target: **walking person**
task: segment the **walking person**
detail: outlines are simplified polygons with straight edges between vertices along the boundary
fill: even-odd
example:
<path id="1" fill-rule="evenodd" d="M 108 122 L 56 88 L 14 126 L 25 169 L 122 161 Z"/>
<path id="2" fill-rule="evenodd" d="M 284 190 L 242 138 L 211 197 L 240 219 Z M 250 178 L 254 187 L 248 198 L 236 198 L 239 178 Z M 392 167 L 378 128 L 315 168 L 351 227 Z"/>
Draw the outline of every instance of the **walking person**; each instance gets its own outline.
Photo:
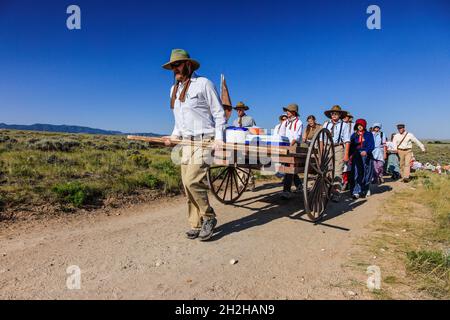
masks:
<path id="1" fill-rule="evenodd" d="M 351 170 L 351 156 L 349 156 L 349 161 L 346 163 L 344 163 L 343 171 L 342 176 L 343 183 L 342 190 L 345 191 L 348 189 L 350 176 Z M 353 128 L 354 130 L 352 119 L 353 121 L 353 117 L 354 116 L 349 113 L 347 113 L 342 119 L 344 123 L 348 124 L 349 135 L 351 136 L 353 132 Z"/>
<path id="2" fill-rule="evenodd" d="M 350 137 L 350 132 L 349 125 L 341 120 L 348 114 L 338 105 L 334 105 L 331 109 L 324 112 L 324 113 L 330 120 L 324 123 L 323 127 L 331 131 L 335 152 L 335 178 L 333 184 L 333 194 L 331 200 L 334 202 L 339 202 L 341 198 L 341 193 L 343 190 L 343 179 L 342 177 L 344 165 L 349 161 Z"/>
<path id="3" fill-rule="evenodd" d="M 412 157 L 412 143 L 414 143 L 423 151 L 421 152 L 426 152 L 425 146 L 411 133 L 407 132 L 404 124 L 397 124 L 398 132 L 394 137 L 392 141 L 396 144 L 399 157 L 400 165 L 400 169 L 402 180 L 406 183 L 410 181 L 410 164 Z"/>
<path id="4" fill-rule="evenodd" d="M 246 111 L 250 109 L 249 106 L 245 105 L 242 101 L 236 105 L 234 109 L 235 109 L 238 115 L 237 119 L 234 120 L 233 125 L 234 127 L 247 128 L 251 127 L 256 126 L 256 123 L 254 119 L 250 116 L 246 114 Z M 254 175 L 251 171 L 247 190 L 250 191 L 254 191 L 256 188 L 255 176 Z M 243 173 L 239 173 L 243 175 L 245 174 Z"/>
<path id="5" fill-rule="evenodd" d="M 386 145 L 386 138 L 381 130 L 383 124 L 379 123 L 374 123 L 372 133 L 374 137 L 374 149 L 372 153 L 373 157 L 374 172 L 373 181 L 376 184 L 380 184 L 384 182 L 383 176 L 384 174 L 384 163 L 387 158 Z"/>
<path id="6" fill-rule="evenodd" d="M 279 116 L 279 122 L 274 128 L 272 132 L 273 132 L 273 135 L 280 135 L 281 126 L 283 125 L 283 124 L 287 119 L 288 118 L 286 114 L 283 114 Z"/>
<path id="7" fill-rule="evenodd" d="M 391 175 L 392 180 L 396 180 L 400 179 L 400 165 L 398 153 L 396 144 L 393 141 L 394 135 L 396 134 L 392 134 L 390 139 L 391 140 L 386 143 L 387 159 L 386 172 Z"/>
<path id="8" fill-rule="evenodd" d="M 297 104 L 291 104 L 282 109 L 286 112 L 288 118 L 281 127 L 280 135 L 288 137 L 291 146 L 300 146 L 302 139 L 303 126 L 302 122 L 299 117 L 299 109 Z M 288 173 L 284 175 L 283 184 L 283 191 L 281 195 L 283 199 L 290 199 L 292 196 L 291 190 L 292 184 L 293 182 L 296 188 L 296 192 L 300 192 L 302 189 L 302 183 L 298 175 L 299 174 L 288 174 Z"/>
<path id="9" fill-rule="evenodd" d="M 373 165 L 372 158 L 373 160 L 372 152 L 374 149 L 374 138 L 372 133 L 366 130 L 367 124 L 366 120 L 362 119 L 358 119 L 355 123 L 355 132 L 352 134 L 351 139 L 350 152 L 352 156 L 351 173 L 352 178 L 350 182 L 350 188 L 352 196 L 356 199 L 370 195 L 370 184 L 373 178 Z"/>
<path id="10" fill-rule="evenodd" d="M 322 127 L 321 125 L 316 122 L 316 119 L 314 115 L 309 115 L 307 118 L 307 125 L 305 129 L 305 131 L 303 135 L 303 142 L 309 145 L 309 144 L 317 131 L 319 131 Z"/>
<path id="11" fill-rule="evenodd" d="M 172 138 L 183 139 L 186 143 L 195 141 L 212 142 L 214 148 L 221 148 L 223 144 L 223 135 L 225 124 L 225 114 L 218 94 L 212 82 L 206 78 L 198 75 L 194 72 L 200 67 L 200 63 L 191 58 L 185 50 L 179 49 L 174 49 L 171 54 L 169 62 L 163 65 L 164 69 L 171 70 L 174 74 L 176 82 L 171 88 L 171 108 L 174 112 L 175 124 L 171 137 L 166 137 L 165 145 L 170 145 Z M 181 170 L 182 181 L 187 198 L 188 208 L 188 218 L 191 228 L 185 235 L 190 239 L 208 240 L 212 235 L 217 222 L 215 213 L 209 202 L 208 195 L 208 188 L 204 182 L 210 162 L 205 160 L 205 148 L 185 144 L 182 149 Z"/>
<path id="12" fill-rule="evenodd" d="M 256 123 L 254 119 L 246 114 L 246 111 L 250 108 L 242 102 L 240 102 L 235 106 L 234 110 L 235 109 L 238 115 L 238 117 L 234 120 L 233 125 L 233 126 L 238 127 L 242 127 L 246 128 L 256 126 Z"/>

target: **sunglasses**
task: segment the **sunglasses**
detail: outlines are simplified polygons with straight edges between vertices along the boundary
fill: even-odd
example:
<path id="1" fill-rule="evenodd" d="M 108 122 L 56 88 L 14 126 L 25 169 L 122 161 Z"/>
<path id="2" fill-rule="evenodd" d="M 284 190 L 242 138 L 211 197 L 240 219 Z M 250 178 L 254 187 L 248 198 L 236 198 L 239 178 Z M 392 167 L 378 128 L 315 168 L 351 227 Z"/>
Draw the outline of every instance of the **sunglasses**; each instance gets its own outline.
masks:
<path id="1" fill-rule="evenodd" d="M 177 62 L 171 63 L 170 67 L 171 66 L 173 68 L 174 68 L 178 67 L 184 63 L 184 61 L 179 61 Z"/>

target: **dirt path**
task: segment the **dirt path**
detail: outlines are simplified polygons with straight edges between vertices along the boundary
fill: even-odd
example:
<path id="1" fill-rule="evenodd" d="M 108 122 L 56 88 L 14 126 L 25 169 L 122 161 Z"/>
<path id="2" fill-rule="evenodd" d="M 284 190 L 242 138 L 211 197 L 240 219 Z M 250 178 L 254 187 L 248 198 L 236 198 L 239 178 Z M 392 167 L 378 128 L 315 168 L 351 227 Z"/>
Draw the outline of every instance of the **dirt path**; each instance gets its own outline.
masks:
<path id="1" fill-rule="evenodd" d="M 366 226 L 374 219 L 383 200 L 390 196 L 390 188 L 401 188 L 401 183 L 389 183 L 377 189 L 369 200 L 349 201 L 330 205 L 329 216 L 320 224 L 311 224 L 303 214 L 301 198 L 283 202 L 279 197 L 280 186 L 271 184 L 260 186 L 256 192 L 247 192 L 235 206 L 225 206 L 212 201 L 218 215 L 218 233 L 207 243 L 184 238 L 187 227 L 185 198 L 179 197 L 116 211 L 109 215 L 89 215 L 0 226 L 0 298 L 49 299 L 93 298 L 108 299 L 277 299 L 347 299 L 347 288 L 340 286 L 351 277 L 343 268 L 357 239 L 367 232 Z M 78 265 L 82 272 L 80 290 L 68 290 L 66 284 L 66 268 L 71 265 Z M 238 259 L 238 264 L 230 265 L 230 259 Z"/>

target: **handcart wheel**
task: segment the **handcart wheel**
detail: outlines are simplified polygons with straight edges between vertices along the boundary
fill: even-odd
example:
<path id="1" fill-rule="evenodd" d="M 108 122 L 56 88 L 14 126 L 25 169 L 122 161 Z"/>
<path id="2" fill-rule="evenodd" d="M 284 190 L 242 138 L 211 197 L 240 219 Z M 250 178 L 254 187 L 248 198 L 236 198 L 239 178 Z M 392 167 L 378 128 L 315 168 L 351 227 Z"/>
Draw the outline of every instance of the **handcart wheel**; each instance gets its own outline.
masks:
<path id="1" fill-rule="evenodd" d="M 335 171 L 335 152 L 332 137 L 330 131 L 325 128 L 321 128 L 313 137 L 309 146 L 305 166 L 303 189 L 305 211 L 312 221 L 317 221 L 321 219 L 327 206 L 332 194 L 332 190 Z"/>
<path id="2" fill-rule="evenodd" d="M 210 189 L 216 199 L 225 204 L 231 204 L 238 200 L 242 195 L 246 189 L 248 184 L 251 173 L 251 169 L 245 168 L 241 168 L 237 166 L 211 166 L 207 172 L 207 178 Z"/>

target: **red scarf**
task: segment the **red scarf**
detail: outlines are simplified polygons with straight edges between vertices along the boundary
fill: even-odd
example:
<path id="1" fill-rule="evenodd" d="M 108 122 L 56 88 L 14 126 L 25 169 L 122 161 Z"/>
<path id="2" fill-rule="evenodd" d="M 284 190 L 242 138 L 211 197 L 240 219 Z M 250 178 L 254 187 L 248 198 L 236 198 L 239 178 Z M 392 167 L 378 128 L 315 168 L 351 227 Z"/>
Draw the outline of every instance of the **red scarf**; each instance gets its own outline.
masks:
<path id="1" fill-rule="evenodd" d="M 362 148 L 363 146 L 363 142 L 365 141 L 364 136 L 365 130 L 361 130 L 363 131 L 358 131 L 357 134 L 358 134 L 358 138 L 359 148 Z"/>

